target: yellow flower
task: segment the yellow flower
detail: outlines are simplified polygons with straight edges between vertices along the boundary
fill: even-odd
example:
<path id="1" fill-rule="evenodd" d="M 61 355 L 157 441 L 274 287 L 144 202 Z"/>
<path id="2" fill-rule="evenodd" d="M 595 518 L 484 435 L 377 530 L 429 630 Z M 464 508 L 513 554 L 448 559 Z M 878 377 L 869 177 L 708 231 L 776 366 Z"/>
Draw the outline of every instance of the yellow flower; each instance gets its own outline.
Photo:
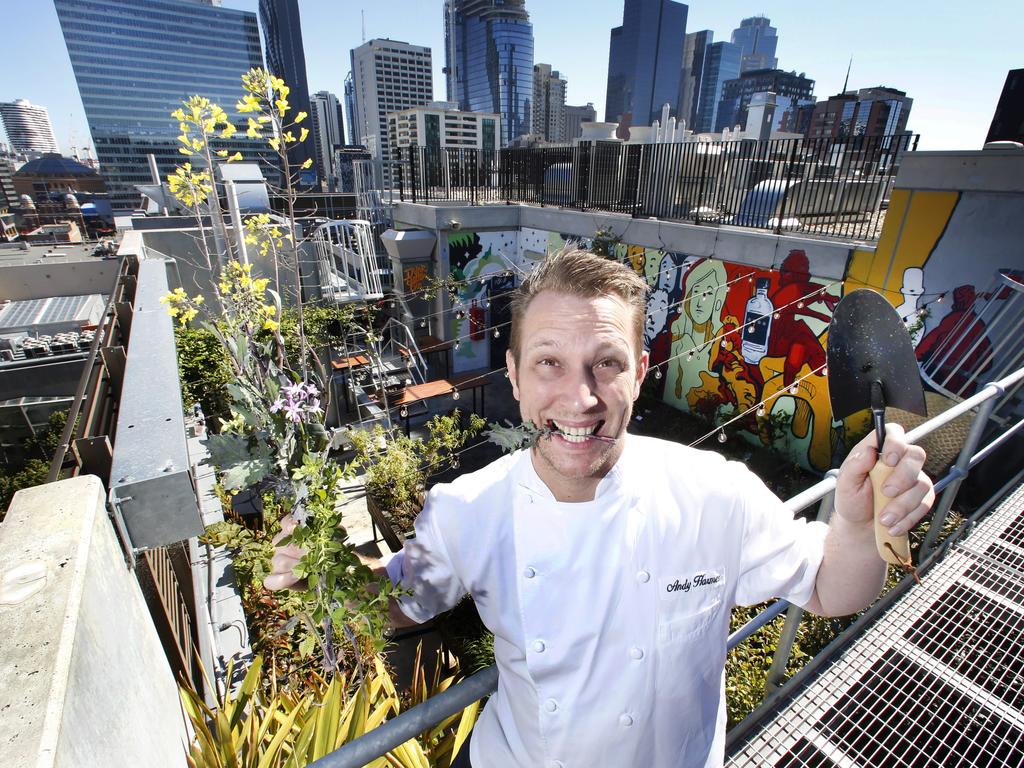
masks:
<path id="1" fill-rule="evenodd" d="M 306 169 L 310 168 L 312 164 L 312 160 L 311 158 L 307 158 L 301 165 L 301 169 Z"/>
<path id="2" fill-rule="evenodd" d="M 217 150 L 216 153 L 219 157 L 227 157 L 228 155 L 228 150 L 224 149 L 220 150 Z"/>
<path id="3" fill-rule="evenodd" d="M 198 305 L 200 305 L 204 302 L 204 298 L 202 294 L 197 294 L 193 299 L 194 303 Z"/>
<path id="4" fill-rule="evenodd" d="M 304 142 L 309 134 L 309 130 L 304 127 L 300 130 L 299 142 Z"/>
<path id="5" fill-rule="evenodd" d="M 295 138 L 291 131 L 285 131 L 283 138 L 287 143 L 291 143 L 295 141 Z"/>
<path id="6" fill-rule="evenodd" d="M 272 138 L 268 139 L 268 143 L 275 151 L 279 151 L 280 141 L 276 136 Z"/>
<path id="7" fill-rule="evenodd" d="M 282 118 L 286 113 L 289 107 L 288 100 L 284 98 L 280 98 L 275 101 L 279 114 Z"/>
<path id="8" fill-rule="evenodd" d="M 279 323 L 277 321 L 270 319 L 265 320 L 263 325 L 263 329 L 272 331 L 276 331 L 279 327 Z"/>
<path id="9" fill-rule="evenodd" d="M 295 117 L 294 122 L 297 124 L 302 122 L 308 115 L 306 111 L 299 111 Z"/>
<path id="10" fill-rule="evenodd" d="M 185 115 L 183 109 L 180 107 L 171 113 L 171 117 L 180 122 L 185 121 Z"/>
<path id="11" fill-rule="evenodd" d="M 238 161 L 243 159 L 242 153 L 237 151 L 233 155 L 228 156 L 228 162 Z"/>
<path id="12" fill-rule="evenodd" d="M 191 156 L 192 154 L 191 150 L 183 147 L 179 147 L 178 150 L 179 153 L 187 156 Z"/>
<path id="13" fill-rule="evenodd" d="M 234 124 L 230 122 L 225 122 L 224 127 L 222 130 L 221 135 L 224 138 L 229 138 L 233 136 L 237 131 L 237 130 Z"/>

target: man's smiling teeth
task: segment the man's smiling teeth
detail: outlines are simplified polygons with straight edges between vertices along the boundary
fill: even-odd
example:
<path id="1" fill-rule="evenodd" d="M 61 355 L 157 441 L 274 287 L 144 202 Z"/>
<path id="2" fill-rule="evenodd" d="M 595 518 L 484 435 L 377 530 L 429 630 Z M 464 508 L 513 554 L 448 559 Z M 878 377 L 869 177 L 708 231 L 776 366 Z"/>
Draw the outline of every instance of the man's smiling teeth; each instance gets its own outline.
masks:
<path id="1" fill-rule="evenodd" d="M 600 422 L 586 427 L 573 427 L 560 424 L 556 421 L 551 421 L 561 436 L 568 441 L 576 443 L 584 442 L 600 425 Z"/>

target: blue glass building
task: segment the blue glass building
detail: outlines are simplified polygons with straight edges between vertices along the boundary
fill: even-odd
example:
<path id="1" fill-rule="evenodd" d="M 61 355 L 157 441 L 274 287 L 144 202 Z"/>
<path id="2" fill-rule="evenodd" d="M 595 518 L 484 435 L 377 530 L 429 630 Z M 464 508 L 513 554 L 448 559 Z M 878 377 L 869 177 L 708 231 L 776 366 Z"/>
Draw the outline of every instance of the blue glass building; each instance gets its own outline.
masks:
<path id="1" fill-rule="evenodd" d="M 740 73 L 742 49 L 738 45 L 722 42 L 709 44 L 706 49 L 697 108 L 697 117 L 694 129 L 697 133 L 712 132 L 716 124 L 717 112 L 723 92 L 725 82 L 738 77 Z"/>
<path id="2" fill-rule="evenodd" d="M 663 104 L 669 103 L 672 116 L 678 116 L 688 6 L 672 0 L 625 0 L 622 25 L 611 29 L 605 121 L 618 122 L 623 129 L 631 125 L 648 125 L 660 116 Z"/>
<path id="3" fill-rule="evenodd" d="M 211 5 L 207 0 L 53 0 L 57 12 L 103 176 L 107 179 L 112 205 L 118 209 L 136 208 L 141 197 L 134 185 L 152 183 L 146 156 L 153 153 L 163 179 L 184 159 L 178 152 L 178 123 L 169 115 L 189 95 L 200 94 L 221 105 L 240 130 L 232 140 L 219 144 L 230 152 L 241 151 L 247 160 L 258 160 L 266 145 L 244 137 L 245 119 L 233 110 L 242 93 L 241 76 L 247 69 L 263 66 L 256 14 Z"/>
<path id="4" fill-rule="evenodd" d="M 447 99 L 467 111 L 500 113 L 501 117 L 501 145 L 506 145 L 514 138 L 530 133 L 532 117 L 534 49 L 532 28 L 524 0 L 446 0 L 444 10 L 447 88 Z"/>
<path id="5" fill-rule="evenodd" d="M 302 112 L 312 114 L 307 80 L 298 4 L 298 0 L 259 0 L 259 16 L 264 36 L 267 70 L 283 79 L 290 88 L 288 99 L 291 108 L 290 117 Z M 302 186 L 317 186 L 320 180 L 318 176 L 319 164 L 315 163 L 308 171 L 297 171 L 307 159 L 317 158 L 312 132 L 304 142 L 296 143 L 288 150 L 288 158 L 293 174 L 299 173 Z"/>
<path id="6" fill-rule="evenodd" d="M 769 18 L 761 16 L 742 19 L 739 28 L 732 31 L 731 42 L 742 48 L 741 73 L 754 70 L 773 69 L 778 66 L 776 51 L 778 39 L 777 34 L 777 29 L 772 26 Z"/>

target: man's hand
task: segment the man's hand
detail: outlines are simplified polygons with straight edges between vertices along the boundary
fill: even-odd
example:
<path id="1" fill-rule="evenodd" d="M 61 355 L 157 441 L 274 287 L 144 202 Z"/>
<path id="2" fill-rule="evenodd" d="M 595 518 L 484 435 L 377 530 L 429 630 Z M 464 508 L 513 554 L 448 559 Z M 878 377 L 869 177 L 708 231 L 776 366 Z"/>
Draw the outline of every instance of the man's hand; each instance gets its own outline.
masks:
<path id="1" fill-rule="evenodd" d="M 837 482 L 834 513 L 825 543 L 825 554 L 817 575 L 814 595 L 804 608 L 815 613 L 832 616 L 852 614 L 864 608 L 878 595 L 884 580 L 886 566 L 876 549 L 874 529 L 874 501 L 871 480 L 868 474 L 876 462 L 876 438 L 873 431 L 857 444 L 842 465 Z M 907 444 L 902 426 L 888 423 L 881 460 L 893 470 L 881 489 L 888 500 L 880 518 L 892 535 L 900 535 L 910 530 L 926 515 L 934 500 L 932 483 L 922 470 L 926 454 L 920 447 Z"/>
<path id="2" fill-rule="evenodd" d="M 882 511 L 880 520 L 894 536 L 908 533 L 928 512 L 935 498 L 931 481 L 923 471 L 925 452 L 921 447 L 907 444 L 903 428 L 899 424 L 886 424 L 886 437 L 882 454 L 882 462 L 893 470 L 881 489 L 889 501 Z M 856 445 L 842 465 L 837 480 L 835 507 L 836 513 L 852 524 L 871 524 L 874 518 L 873 495 L 871 480 L 868 474 L 875 464 L 877 455 L 875 434 L 873 431 Z"/>
<path id="3" fill-rule="evenodd" d="M 273 591 L 287 589 L 306 589 L 305 580 L 297 578 L 294 574 L 294 569 L 304 555 L 305 550 L 292 543 L 281 547 L 280 542 L 294 531 L 298 522 L 289 514 L 281 519 L 281 532 L 274 537 L 275 552 L 271 562 L 272 573 L 263 579 L 265 588 Z"/>

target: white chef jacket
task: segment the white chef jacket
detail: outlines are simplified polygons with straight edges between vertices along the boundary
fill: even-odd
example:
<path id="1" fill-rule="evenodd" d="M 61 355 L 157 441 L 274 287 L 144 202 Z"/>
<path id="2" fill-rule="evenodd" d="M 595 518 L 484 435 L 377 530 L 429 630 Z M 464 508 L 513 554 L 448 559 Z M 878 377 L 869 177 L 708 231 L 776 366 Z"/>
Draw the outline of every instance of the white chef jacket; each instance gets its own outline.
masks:
<path id="1" fill-rule="evenodd" d="M 420 623 L 455 605 L 469 591 L 485 624 L 494 634 L 499 683 L 475 726 L 470 759 L 479 768 L 627 766 L 697 768 L 723 765 L 725 729 L 724 670 L 730 610 L 736 604 L 754 604 L 775 596 L 803 605 L 812 595 L 827 526 L 794 518 L 760 480 L 739 463 L 670 442 L 630 435 L 620 460 L 600 483 L 593 502 L 559 503 L 535 472 L 529 451 L 517 452 L 431 491 L 415 525 L 416 535 L 387 565 L 390 579 L 413 592 L 399 603 L 406 616 Z"/>

